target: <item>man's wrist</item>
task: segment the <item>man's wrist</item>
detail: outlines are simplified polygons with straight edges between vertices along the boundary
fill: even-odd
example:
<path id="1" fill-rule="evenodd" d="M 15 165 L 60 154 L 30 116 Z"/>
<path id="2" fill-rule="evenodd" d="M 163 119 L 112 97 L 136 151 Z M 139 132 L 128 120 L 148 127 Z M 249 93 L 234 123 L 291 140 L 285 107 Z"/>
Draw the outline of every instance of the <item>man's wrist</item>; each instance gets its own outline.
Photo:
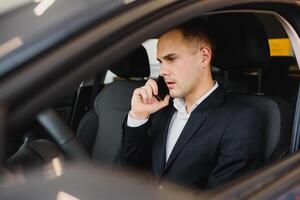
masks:
<path id="1" fill-rule="evenodd" d="M 136 119 L 132 118 L 130 113 L 129 112 L 127 119 L 127 126 L 132 127 L 138 127 L 144 124 L 148 121 L 148 118 L 144 119 Z"/>
<path id="2" fill-rule="evenodd" d="M 132 119 L 139 120 L 143 120 L 148 119 L 149 115 L 147 114 L 137 113 L 131 110 L 130 109 L 129 114 Z"/>

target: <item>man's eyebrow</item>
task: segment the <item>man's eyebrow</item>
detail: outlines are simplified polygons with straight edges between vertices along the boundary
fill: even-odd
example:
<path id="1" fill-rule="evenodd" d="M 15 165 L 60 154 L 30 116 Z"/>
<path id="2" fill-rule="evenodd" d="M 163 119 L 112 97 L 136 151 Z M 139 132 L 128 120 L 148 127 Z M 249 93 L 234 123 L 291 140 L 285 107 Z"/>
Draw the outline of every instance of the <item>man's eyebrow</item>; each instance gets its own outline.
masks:
<path id="1" fill-rule="evenodd" d="M 163 57 L 163 59 L 167 59 L 171 57 L 176 56 L 176 53 L 171 53 Z M 161 61 L 158 57 L 157 59 L 161 64 Z"/>

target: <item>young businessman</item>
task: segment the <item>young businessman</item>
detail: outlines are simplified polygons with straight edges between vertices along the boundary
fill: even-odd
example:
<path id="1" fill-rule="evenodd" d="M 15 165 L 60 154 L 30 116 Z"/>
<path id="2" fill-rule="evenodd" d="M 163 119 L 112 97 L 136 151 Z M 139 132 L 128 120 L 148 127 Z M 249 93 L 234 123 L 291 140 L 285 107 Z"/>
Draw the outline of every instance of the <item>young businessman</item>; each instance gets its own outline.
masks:
<path id="1" fill-rule="evenodd" d="M 205 24 L 198 20 L 192 20 L 165 33 L 160 37 L 157 47 L 157 58 L 161 64 L 160 75 L 164 78 L 169 90 L 169 94 L 161 102 L 155 98 L 159 91 L 156 82 L 150 78 L 143 87 L 135 89 L 132 97 L 131 109 L 124 123 L 123 142 L 123 160 L 127 165 L 150 168 L 155 176 L 159 179 L 163 178 L 181 185 L 204 189 L 215 187 L 232 180 L 246 173 L 258 168 L 260 163 L 263 159 L 263 128 L 261 116 L 254 108 L 237 100 L 227 97 L 224 91 L 212 78 L 211 65 L 215 45 Z M 169 103 L 170 95 L 173 99 L 173 103 Z"/>

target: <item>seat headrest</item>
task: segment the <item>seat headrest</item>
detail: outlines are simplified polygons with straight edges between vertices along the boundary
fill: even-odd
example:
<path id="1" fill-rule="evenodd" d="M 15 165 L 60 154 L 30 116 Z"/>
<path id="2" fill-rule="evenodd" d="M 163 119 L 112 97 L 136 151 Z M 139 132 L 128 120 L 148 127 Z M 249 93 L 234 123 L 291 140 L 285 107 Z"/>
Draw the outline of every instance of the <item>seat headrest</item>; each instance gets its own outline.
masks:
<path id="1" fill-rule="evenodd" d="M 260 68 L 267 63 L 270 57 L 270 53 L 267 35 L 262 24 L 259 20 L 254 14 L 248 13 L 227 13 L 223 14 L 217 14 L 210 17 L 209 22 L 213 31 L 216 43 L 216 48 L 214 58 L 213 65 L 221 69 L 228 70 L 240 69 L 255 68 Z"/>
<path id="2" fill-rule="evenodd" d="M 119 61 L 113 65 L 110 69 L 113 73 L 115 73 L 118 77 L 127 78 L 132 78 L 130 77 L 138 78 L 149 77 L 150 75 L 150 66 L 147 53 L 144 47 L 140 45 L 140 47 L 132 52 L 124 58 Z"/>

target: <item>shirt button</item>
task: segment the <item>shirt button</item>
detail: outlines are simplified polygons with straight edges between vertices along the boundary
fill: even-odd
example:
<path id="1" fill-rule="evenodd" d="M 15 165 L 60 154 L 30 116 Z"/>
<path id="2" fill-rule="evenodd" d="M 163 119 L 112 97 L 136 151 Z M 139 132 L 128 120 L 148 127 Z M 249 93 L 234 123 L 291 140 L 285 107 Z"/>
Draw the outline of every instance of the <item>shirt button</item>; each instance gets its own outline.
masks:
<path id="1" fill-rule="evenodd" d="M 163 185 L 159 185 L 158 188 L 160 190 L 164 190 L 164 186 Z"/>

